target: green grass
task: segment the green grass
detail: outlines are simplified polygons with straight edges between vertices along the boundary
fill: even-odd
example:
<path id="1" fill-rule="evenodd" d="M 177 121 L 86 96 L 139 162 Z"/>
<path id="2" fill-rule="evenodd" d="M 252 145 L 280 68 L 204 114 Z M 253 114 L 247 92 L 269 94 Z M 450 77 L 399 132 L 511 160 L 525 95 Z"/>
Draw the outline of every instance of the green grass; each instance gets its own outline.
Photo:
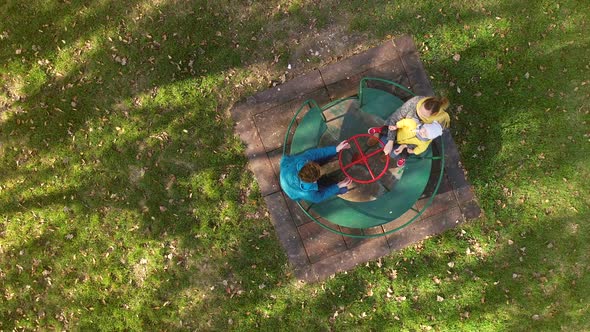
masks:
<path id="1" fill-rule="evenodd" d="M 470 330 L 589 330 L 589 216 L 590 72 L 588 27 L 590 11 L 585 1 L 448 1 L 286 1 L 39 1 L 25 2 L 8 0 L 0 8 L 0 330 L 58 329 L 101 330 Z M 295 281 L 273 229 L 252 175 L 248 172 L 241 142 L 233 136 L 228 111 L 236 101 L 264 88 L 284 74 L 291 55 L 315 34 L 333 30 L 355 36 L 345 50 L 366 49 L 402 32 L 413 35 L 436 91 L 452 100 L 452 130 L 467 171 L 485 213 L 481 219 L 318 284 L 308 285 Z M 323 55 L 297 67 L 299 73 L 327 63 Z"/>

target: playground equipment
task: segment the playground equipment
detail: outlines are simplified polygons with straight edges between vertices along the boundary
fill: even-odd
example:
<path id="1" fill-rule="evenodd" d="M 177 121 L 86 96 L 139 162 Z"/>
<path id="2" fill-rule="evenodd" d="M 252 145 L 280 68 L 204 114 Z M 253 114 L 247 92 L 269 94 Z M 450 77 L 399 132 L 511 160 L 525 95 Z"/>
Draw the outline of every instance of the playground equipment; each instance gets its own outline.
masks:
<path id="1" fill-rule="evenodd" d="M 306 216 L 326 229 L 345 236 L 363 238 L 382 236 L 401 230 L 419 218 L 432 202 L 438 191 L 443 176 L 444 154 L 444 144 L 441 138 L 437 138 L 439 148 L 438 155 L 433 155 L 432 144 L 425 152 L 418 156 L 412 155 L 407 159 L 402 177 L 398 179 L 394 176 L 395 170 L 388 167 L 395 164 L 387 158 L 382 158 L 383 144 L 369 146 L 367 129 L 375 125 L 371 120 L 378 119 L 385 120 L 403 104 L 402 100 L 391 91 L 401 91 L 413 97 L 414 93 L 398 83 L 383 79 L 366 77 L 361 80 L 358 95 L 334 101 L 322 107 L 313 100 L 306 100 L 297 111 L 291 121 L 283 145 L 283 154 L 297 154 L 311 148 L 333 145 L 348 139 L 352 149 L 341 151 L 335 165 L 326 165 L 322 167 L 328 170 L 326 176 L 341 179 L 345 176 L 352 178 L 355 184 L 347 194 L 334 197 L 323 202 L 314 204 L 302 201 L 296 202 Z M 427 185 L 434 188 L 429 198 L 418 207 L 417 203 L 422 197 Z M 432 165 L 439 162 L 440 174 L 431 177 Z M 374 231 L 382 225 L 384 231 Z M 300 117 L 304 109 L 308 110 Z M 379 85 L 387 87 L 382 90 Z M 290 135 L 294 126 L 294 134 Z"/>

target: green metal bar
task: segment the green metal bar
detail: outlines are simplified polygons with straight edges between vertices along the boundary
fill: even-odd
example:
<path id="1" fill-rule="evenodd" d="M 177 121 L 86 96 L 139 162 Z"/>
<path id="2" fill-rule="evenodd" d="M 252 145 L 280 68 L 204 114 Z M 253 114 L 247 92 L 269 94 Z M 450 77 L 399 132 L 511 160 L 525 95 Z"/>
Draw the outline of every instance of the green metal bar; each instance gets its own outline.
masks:
<path id="1" fill-rule="evenodd" d="M 440 155 L 439 157 L 415 157 L 415 159 L 419 159 L 421 160 L 425 159 L 436 160 L 441 160 L 441 159 Z"/>
<path id="2" fill-rule="evenodd" d="M 350 96 L 352 97 L 348 97 L 336 100 L 331 102 L 327 104 L 321 108 L 322 110 L 323 111 L 342 102 L 352 99 L 358 99 L 358 97 L 356 96 Z"/>
<path id="3" fill-rule="evenodd" d="M 412 92 L 412 91 L 405 87 L 395 82 L 381 78 L 365 77 L 361 79 L 359 87 L 359 96 L 360 104 L 361 108 L 364 104 L 363 97 L 363 88 L 366 87 L 366 81 L 377 81 L 388 84 L 393 85 L 399 88 L 413 96 L 416 94 Z"/>
<path id="4" fill-rule="evenodd" d="M 284 139 L 282 155 L 284 156 L 286 153 L 286 149 L 289 136 L 291 129 L 299 114 L 306 105 L 311 107 L 309 108 L 311 109 L 314 107 L 320 109 L 319 105 L 312 99 L 308 99 L 302 104 L 293 117 L 290 122 Z M 326 121 L 325 116 L 324 116 L 322 112 L 322 116 L 325 123 Z"/>

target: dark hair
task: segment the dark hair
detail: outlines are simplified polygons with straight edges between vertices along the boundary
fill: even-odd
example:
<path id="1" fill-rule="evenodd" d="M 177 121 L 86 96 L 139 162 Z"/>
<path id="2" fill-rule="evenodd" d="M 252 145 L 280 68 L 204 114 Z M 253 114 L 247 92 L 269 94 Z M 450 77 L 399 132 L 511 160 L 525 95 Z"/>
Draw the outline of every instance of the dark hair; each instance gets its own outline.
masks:
<path id="1" fill-rule="evenodd" d="M 302 181 L 311 183 L 317 181 L 319 178 L 321 174 L 321 168 L 319 164 L 315 162 L 308 162 L 308 163 L 304 165 L 298 174 L 299 177 Z"/>
<path id="2" fill-rule="evenodd" d="M 448 107 L 449 103 L 449 100 L 445 97 L 429 97 L 424 101 L 423 105 L 425 109 L 429 111 L 433 114 L 437 114 L 439 111 L 444 110 Z"/>

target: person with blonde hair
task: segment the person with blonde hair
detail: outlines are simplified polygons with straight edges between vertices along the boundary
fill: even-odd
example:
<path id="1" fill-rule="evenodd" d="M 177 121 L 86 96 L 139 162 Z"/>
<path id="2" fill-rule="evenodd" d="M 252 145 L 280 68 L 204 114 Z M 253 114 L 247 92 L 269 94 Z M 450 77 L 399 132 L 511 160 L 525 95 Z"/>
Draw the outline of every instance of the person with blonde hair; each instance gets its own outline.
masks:
<path id="1" fill-rule="evenodd" d="M 413 119 L 419 126 L 423 124 L 431 124 L 435 122 L 439 124 L 442 129 L 450 128 L 450 117 L 446 110 L 449 105 L 449 101 L 446 97 L 426 96 L 415 96 L 407 101 L 390 116 L 386 122 L 386 125 L 381 128 L 370 128 L 368 133 L 375 134 L 378 140 L 379 134 L 386 137 L 386 143 L 383 151 L 385 155 L 389 155 L 392 151 L 396 142 L 397 130 L 397 123 L 402 120 L 407 119 Z"/>

